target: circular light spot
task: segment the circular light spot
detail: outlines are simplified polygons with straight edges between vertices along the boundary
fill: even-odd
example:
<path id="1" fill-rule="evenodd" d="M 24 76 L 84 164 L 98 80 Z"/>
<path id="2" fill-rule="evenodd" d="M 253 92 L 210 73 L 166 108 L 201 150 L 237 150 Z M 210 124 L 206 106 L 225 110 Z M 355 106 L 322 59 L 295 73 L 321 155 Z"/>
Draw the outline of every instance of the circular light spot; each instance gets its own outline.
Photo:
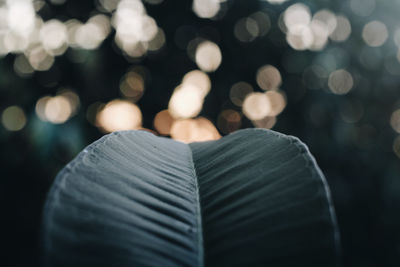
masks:
<path id="1" fill-rule="evenodd" d="M 249 18 L 253 19 L 257 24 L 258 36 L 262 36 L 266 35 L 269 31 L 271 27 L 271 22 L 269 17 L 266 13 L 262 12 L 259 11 L 252 14 Z"/>
<path id="2" fill-rule="evenodd" d="M 60 124 L 66 122 L 70 117 L 72 113 L 72 109 L 69 101 L 67 97 L 59 95 L 59 96 L 52 97 L 47 100 L 44 109 L 44 113 L 46 120 L 52 123 L 56 124 Z"/>
<path id="3" fill-rule="evenodd" d="M 220 9 L 220 0 L 193 0 L 193 3 L 192 8 L 194 12 L 198 17 L 203 18 L 212 18 L 217 15 Z"/>
<path id="4" fill-rule="evenodd" d="M 211 81 L 207 74 L 199 70 L 194 70 L 189 72 L 183 77 L 182 84 L 184 86 L 190 86 L 198 88 L 198 90 L 200 94 L 203 98 L 208 94 L 211 88 Z"/>
<path id="5" fill-rule="evenodd" d="M 131 71 L 130 71 L 123 77 L 120 83 L 120 89 L 123 95 L 131 99 L 132 101 L 136 102 L 142 97 L 145 88 L 144 81 L 141 75 L 135 72 Z"/>
<path id="6" fill-rule="evenodd" d="M 200 112 L 203 104 L 203 100 L 202 96 L 197 87 L 190 85 L 186 84 L 182 84 L 182 85 L 176 88 L 173 94 L 170 99 L 168 109 L 171 115 L 175 118 L 188 118 L 197 116 Z"/>
<path id="7" fill-rule="evenodd" d="M 313 21 L 317 21 L 325 26 L 328 33 L 328 34 L 332 34 L 336 28 L 337 24 L 337 19 L 335 15 L 332 11 L 326 9 L 322 9 L 314 14 L 313 19 Z"/>
<path id="8" fill-rule="evenodd" d="M 372 21 L 367 24 L 364 27 L 362 32 L 362 36 L 367 45 L 371 46 L 372 47 L 378 47 L 384 44 L 386 41 L 388 37 L 388 32 L 387 28 L 385 24 L 379 21 Z"/>
<path id="9" fill-rule="evenodd" d="M 237 106 L 241 107 L 245 98 L 249 93 L 253 92 L 253 88 L 252 87 L 249 83 L 243 82 L 238 82 L 233 85 L 230 90 L 230 98 L 233 104 L 234 104 Z"/>
<path id="10" fill-rule="evenodd" d="M 293 49 L 298 50 L 304 50 L 310 48 L 314 41 L 314 35 L 312 30 L 311 29 L 310 25 L 297 24 L 297 25 L 292 26 L 289 30 L 287 34 L 286 39 L 288 43 Z"/>
<path id="11" fill-rule="evenodd" d="M 310 28 L 313 34 L 313 42 L 309 48 L 311 50 L 315 51 L 319 51 L 323 49 L 326 45 L 328 41 L 329 34 L 329 30 L 326 24 L 318 20 L 313 20 L 310 25 Z"/>
<path id="12" fill-rule="evenodd" d="M 160 49 L 164 46 L 166 40 L 165 37 L 164 31 L 160 28 L 159 27 L 156 35 L 155 35 L 153 39 L 149 41 L 148 46 L 148 50 L 151 51 L 156 51 Z"/>
<path id="13" fill-rule="evenodd" d="M 45 108 L 47 101 L 52 97 L 48 96 L 43 96 L 45 97 L 41 97 L 36 103 L 35 109 L 36 113 L 37 116 L 43 121 L 47 121 L 47 120 L 45 112 Z"/>
<path id="14" fill-rule="evenodd" d="M 103 131 L 107 132 L 111 132 L 123 130 L 128 130 L 139 129 L 142 124 L 142 115 L 139 107 L 129 101 L 116 99 L 111 101 L 105 105 L 103 109 L 97 114 L 96 120 L 97 124 Z"/>
<path id="15" fill-rule="evenodd" d="M 297 3 L 297 4 L 292 5 L 286 9 L 283 15 L 283 20 L 287 29 L 291 30 L 292 28 L 300 25 L 307 26 L 311 21 L 311 13 L 308 7 L 305 5 L 301 3 Z"/>
<path id="16" fill-rule="evenodd" d="M 58 93 L 58 95 L 59 95 L 66 98 L 69 102 L 71 109 L 71 116 L 76 114 L 80 106 L 80 100 L 78 95 L 74 92 L 70 90 L 63 90 Z"/>
<path id="17" fill-rule="evenodd" d="M 50 69 L 54 62 L 54 57 L 48 54 L 44 48 L 40 45 L 37 45 L 29 50 L 27 53 L 28 53 L 28 60 L 33 69 L 37 70 L 38 71 L 46 71 Z"/>
<path id="18" fill-rule="evenodd" d="M 208 41 L 204 41 L 198 45 L 195 55 L 195 59 L 198 66 L 198 67 L 204 71 L 209 72 L 215 71 L 219 66 L 220 65 L 222 60 L 222 56 L 221 52 L 219 48 L 215 43 Z"/>
<path id="19" fill-rule="evenodd" d="M 271 104 L 269 99 L 266 95 L 266 94 L 258 92 L 253 92 L 253 93 L 248 94 L 244 101 L 242 109 L 245 116 L 251 120 L 260 120 L 267 116 L 270 113 L 271 109 Z"/>
<path id="20" fill-rule="evenodd" d="M 397 110 L 393 112 L 390 119 L 390 123 L 393 129 L 398 133 L 400 133 L 400 109 L 397 109 Z"/>
<path id="21" fill-rule="evenodd" d="M 242 42 L 250 42 L 254 40 L 259 34 L 259 29 L 258 24 L 254 19 L 250 18 L 241 18 L 235 25 L 234 30 L 234 34 L 237 39 Z"/>
<path id="22" fill-rule="evenodd" d="M 259 68 L 256 75 L 256 79 L 257 83 L 261 89 L 266 90 L 273 90 L 278 89 L 281 84 L 282 80 L 281 75 L 278 69 L 271 65 L 266 65 L 264 66 Z"/>
<path id="23" fill-rule="evenodd" d="M 59 55 L 63 54 L 68 47 L 67 42 L 68 35 L 67 28 L 62 22 L 58 20 L 53 19 L 44 23 L 40 30 L 40 37 L 42 44 L 44 48 L 49 54 L 54 55 Z"/>
<path id="24" fill-rule="evenodd" d="M 330 39 L 337 42 L 342 42 L 346 40 L 347 40 L 351 33 L 351 25 L 349 21 L 345 16 L 340 15 L 336 17 L 337 25 L 335 29 L 330 36 Z"/>
<path id="25" fill-rule="evenodd" d="M 22 77 L 29 77 L 34 71 L 28 60 L 25 56 L 26 55 L 21 54 L 21 55 L 16 56 L 14 63 L 14 69 L 17 74 Z"/>
<path id="26" fill-rule="evenodd" d="M 265 93 L 266 95 L 269 99 L 271 105 L 271 109 L 268 115 L 269 116 L 276 116 L 280 114 L 284 109 L 286 106 L 286 99 L 285 95 L 282 92 L 278 91 L 269 91 Z"/>
<path id="27" fill-rule="evenodd" d="M 20 107 L 16 106 L 10 106 L 3 111 L 2 116 L 2 123 L 5 128 L 10 131 L 19 131 L 19 130 L 23 129 L 26 123 L 26 117 L 24 112 Z"/>
<path id="28" fill-rule="evenodd" d="M 154 123 L 154 127 L 157 131 L 159 133 L 162 135 L 169 135 L 171 130 L 172 125 L 174 121 L 174 119 L 171 115 L 168 110 L 163 110 L 159 112 L 158 112 L 155 117 L 154 120 L 153 125 Z"/>
<path id="29" fill-rule="evenodd" d="M 328 85 L 331 91 L 335 94 L 341 95 L 346 94 L 352 89 L 353 85 L 353 78 L 351 74 L 347 71 L 343 69 L 340 69 L 333 72 L 329 75 L 328 81 Z"/>

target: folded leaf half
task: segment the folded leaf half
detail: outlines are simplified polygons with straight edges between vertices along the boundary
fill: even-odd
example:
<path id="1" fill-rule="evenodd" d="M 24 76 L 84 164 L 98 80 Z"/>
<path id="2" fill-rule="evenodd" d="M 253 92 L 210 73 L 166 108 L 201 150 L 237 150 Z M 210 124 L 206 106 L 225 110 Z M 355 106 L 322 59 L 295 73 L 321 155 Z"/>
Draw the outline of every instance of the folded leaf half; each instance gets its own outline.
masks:
<path id="1" fill-rule="evenodd" d="M 128 131 L 112 133 L 91 144 L 59 173 L 49 193 L 44 211 L 42 234 L 43 250 L 43 259 L 45 266 L 284 266 L 339 266 L 339 234 L 327 184 L 322 174 L 305 145 L 296 138 L 263 129 L 247 129 L 235 132 L 216 141 L 186 144 L 143 131 Z"/>

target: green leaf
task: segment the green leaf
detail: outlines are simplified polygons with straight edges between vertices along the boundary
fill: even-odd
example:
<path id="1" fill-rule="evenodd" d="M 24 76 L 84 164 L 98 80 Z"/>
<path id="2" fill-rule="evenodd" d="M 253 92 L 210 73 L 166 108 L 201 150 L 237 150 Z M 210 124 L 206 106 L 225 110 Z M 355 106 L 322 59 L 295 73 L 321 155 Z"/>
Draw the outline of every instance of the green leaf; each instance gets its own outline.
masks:
<path id="1" fill-rule="evenodd" d="M 50 190 L 44 212 L 42 235 L 44 265 L 49 266 L 339 266 L 339 236 L 332 204 L 325 179 L 305 145 L 296 138 L 261 129 L 247 129 L 236 132 L 216 141 L 186 144 L 141 131 L 117 132 L 104 137 L 89 146 L 61 171 Z"/>

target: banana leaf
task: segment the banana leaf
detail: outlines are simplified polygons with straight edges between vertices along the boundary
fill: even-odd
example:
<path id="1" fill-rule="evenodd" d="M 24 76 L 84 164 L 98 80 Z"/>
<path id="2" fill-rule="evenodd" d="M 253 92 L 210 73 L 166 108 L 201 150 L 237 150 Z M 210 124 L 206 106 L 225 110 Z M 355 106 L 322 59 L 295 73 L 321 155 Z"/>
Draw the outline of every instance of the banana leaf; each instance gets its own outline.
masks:
<path id="1" fill-rule="evenodd" d="M 322 173 L 305 145 L 296 138 L 268 130 L 258 129 L 244 129 L 214 141 L 185 144 L 144 131 L 131 131 L 115 132 L 103 137 L 86 148 L 58 174 L 49 192 L 44 210 L 41 236 L 42 244 L 42 257 L 44 266 L 261 266 L 340 266 L 340 250 L 339 233 L 327 183 Z"/>

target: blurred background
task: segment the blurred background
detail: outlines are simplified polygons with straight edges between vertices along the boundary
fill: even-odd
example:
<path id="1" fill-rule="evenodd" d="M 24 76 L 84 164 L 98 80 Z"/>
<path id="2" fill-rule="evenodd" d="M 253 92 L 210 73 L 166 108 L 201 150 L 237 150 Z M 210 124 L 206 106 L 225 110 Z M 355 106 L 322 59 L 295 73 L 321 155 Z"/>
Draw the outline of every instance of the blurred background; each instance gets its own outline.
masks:
<path id="1" fill-rule="evenodd" d="M 400 17 L 400 2 L 388 0 L 317 0 L 313 1 L 257 0 L 86 0 L 0 0 L 0 154 L 1 166 L 0 189 L 2 243 L 6 248 L 1 251 L 5 266 L 39 266 L 38 251 L 41 212 L 46 194 L 57 172 L 86 146 L 108 132 L 129 129 L 142 129 L 185 142 L 213 140 L 242 128 L 262 127 L 297 136 L 309 146 L 330 184 L 342 236 L 344 266 L 400 266 Z"/>

